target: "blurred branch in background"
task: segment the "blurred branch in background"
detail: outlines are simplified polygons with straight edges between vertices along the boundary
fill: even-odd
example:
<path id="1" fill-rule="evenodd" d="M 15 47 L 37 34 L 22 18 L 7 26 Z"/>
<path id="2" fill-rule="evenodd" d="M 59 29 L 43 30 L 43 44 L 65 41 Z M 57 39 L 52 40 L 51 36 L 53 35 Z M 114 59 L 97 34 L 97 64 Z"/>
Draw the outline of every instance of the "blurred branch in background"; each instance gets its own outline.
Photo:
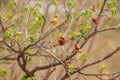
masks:
<path id="1" fill-rule="evenodd" d="M 4 11 L 5 10 L 7 6 L 6 5 L 12 0 L 0 0 L 0 11 Z"/>

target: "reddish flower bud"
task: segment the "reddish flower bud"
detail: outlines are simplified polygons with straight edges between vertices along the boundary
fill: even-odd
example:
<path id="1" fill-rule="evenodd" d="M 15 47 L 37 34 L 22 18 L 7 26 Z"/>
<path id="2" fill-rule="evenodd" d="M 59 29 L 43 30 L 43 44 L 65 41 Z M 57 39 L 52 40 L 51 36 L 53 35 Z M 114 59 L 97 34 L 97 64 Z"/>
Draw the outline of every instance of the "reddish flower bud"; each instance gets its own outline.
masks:
<path id="1" fill-rule="evenodd" d="M 92 18 L 92 21 L 95 23 L 93 24 L 98 24 L 98 18 Z"/>
<path id="2" fill-rule="evenodd" d="M 58 44 L 61 46 L 65 44 L 65 42 L 66 42 L 64 37 L 62 36 L 61 36 L 58 41 Z"/>
<path id="3" fill-rule="evenodd" d="M 76 51 L 80 51 L 80 46 L 76 45 L 74 47 Z"/>

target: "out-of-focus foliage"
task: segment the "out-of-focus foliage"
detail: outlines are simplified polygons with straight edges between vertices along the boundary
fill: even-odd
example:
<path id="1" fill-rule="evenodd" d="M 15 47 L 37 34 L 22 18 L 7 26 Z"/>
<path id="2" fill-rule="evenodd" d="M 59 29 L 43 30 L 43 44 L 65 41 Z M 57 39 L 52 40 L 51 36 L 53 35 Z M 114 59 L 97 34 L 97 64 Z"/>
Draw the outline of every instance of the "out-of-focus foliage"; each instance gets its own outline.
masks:
<path id="1" fill-rule="evenodd" d="M 11 70 L 0 70 L 0 75 L 6 78 L 8 75 L 12 75 L 12 70 L 13 72 L 13 76 L 11 77 L 17 77 L 16 80 L 35 80 L 36 76 L 40 75 L 39 78 L 47 80 L 50 76 L 50 80 L 59 80 L 56 78 L 63 76 L 63 72 L 66 76 L 74 74 L 76 70 L 78 70 L 85 65 L 87 60 L 89 61 L 87 62 L 92 62 L 95 60 L 97 60 L 94 52 L 95 47 L 92 51 L 92 44 L 95 43 L 95 45 L 99 44 L 103 41 L 96 42 L 94 38 L 95 34 L 100 33 L 99 30 L 103 29 L 107 28 L 111 28 L 111 25 L 114 25 L 120 22 L 118 21 L 114 21 L 118 15 L 118 11 L 117 7 L 118 5 L 116 0 L 109 0 L 104 4 L 106 5 L 103 4 L 104 0 L 14 0 L 8 1 L 10 0 L 3 0 L 5 1 L 0 0 L 0 8 L 3 10 L 0 10 L 0 15 L 1 19 L 0 26 L 0 52 L 1 50 L 0 57 L 0 62 L 5 61 L 6 64 L 1 63 L 2 67 L 0 67 L 0 69 L 4 67 Z M 101 66 L 97 72 L 102 71 L 100 72 L 105 71 L 108 66 L 107 67 L 103 65 L 104 66 Z M 99 53 L 99 50 L 103 49 L 104 46 L 103 46 L 96 52 Z M 103 31 L 104 33 L 101 35 L 105 35 L 104 29 Z M 60 66 L 57 65 L 62 65 L 62 69 Z M 39 71 L 40 69 L 40 72 L 36 73 L 35 72 Z M 7 55 L 9 55 L 7 57 L 3 57 Z M 19 71 L 13 71 L 14 69 Z M 6 6 L 4 11 L 4 6 Z M 52 72 L 54 74 L 51 76 Z M 62 71 L 60 74 L 59 71 Z M 84 75 L 82 74 L 80 73 L 80 75 Z M 93 78 L 89 79 L 93 80 Z M 89 66 L 90 64 L 86 65 Z M 65 69 L 64 71 L 61 70 Z M 79 76 L 76 77 L 80 78 Z M 97 58 L 99 57 L 98 55 Z M 12 64 L 12 69 L 11 67 Z M 55 73 L 53 72 L 56 71 Z M 26 78 L 27 75 L 27 79 Z"/>

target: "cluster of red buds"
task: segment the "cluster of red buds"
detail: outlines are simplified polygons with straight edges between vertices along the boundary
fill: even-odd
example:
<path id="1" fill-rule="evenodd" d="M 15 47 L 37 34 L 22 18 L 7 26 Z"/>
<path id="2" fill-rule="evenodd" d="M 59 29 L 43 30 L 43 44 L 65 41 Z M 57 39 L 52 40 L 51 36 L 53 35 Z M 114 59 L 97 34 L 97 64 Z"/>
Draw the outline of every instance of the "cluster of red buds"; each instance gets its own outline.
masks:
<path id="1" fill-rule="evenodd" d="M 99 20 L 97 19 L 99 18 L 92 18 L 93 23 L 97 25 Z"/>
<path id="2" fill-rule="evenodd" d="M 76 44 L 74 47 L 77 52 L 81 51 L 80 50 L 80 46 Z"/>
<path id="3" fill-rule="evenodd" d="M 61 36 L 58 41 L 58 45 L 63 46 L 64 45 L 66 41 L 64 37 L 62 36 Z M 74 46 L 75 51 L 80 52 L 80 46 L 76 44 Z"/>
<path id="4" fill-rule="evenodd" d="M 64 37 L 62 36 L 61 36 L 58 41 L 58 44 L 61 46 L 65 44 L 65 42 L 66 42 Z"/>

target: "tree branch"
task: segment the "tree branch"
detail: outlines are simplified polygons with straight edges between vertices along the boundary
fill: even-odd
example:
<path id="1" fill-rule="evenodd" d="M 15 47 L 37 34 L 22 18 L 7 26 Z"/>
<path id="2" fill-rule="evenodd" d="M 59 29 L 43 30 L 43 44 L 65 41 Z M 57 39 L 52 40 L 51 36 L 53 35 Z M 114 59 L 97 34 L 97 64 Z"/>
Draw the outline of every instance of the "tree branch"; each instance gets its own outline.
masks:
<path id="1" fill-rule="evenodd" d="M 69 75 L 72 75 L 86 68 L 97 64 L 101 62 L 106 60 L 107 59 L 111 57 L 120 50 L 120 48 L 118 46 L 114 51 L 104 57 L 103 58 L 91 63 L 87 64 L 84 66 L 74 71 L 72 71 L 74 72 Z M 61 79 L 62 80 L 63 80 L 69 77 L 68 76 L 66 73 Z"/>

